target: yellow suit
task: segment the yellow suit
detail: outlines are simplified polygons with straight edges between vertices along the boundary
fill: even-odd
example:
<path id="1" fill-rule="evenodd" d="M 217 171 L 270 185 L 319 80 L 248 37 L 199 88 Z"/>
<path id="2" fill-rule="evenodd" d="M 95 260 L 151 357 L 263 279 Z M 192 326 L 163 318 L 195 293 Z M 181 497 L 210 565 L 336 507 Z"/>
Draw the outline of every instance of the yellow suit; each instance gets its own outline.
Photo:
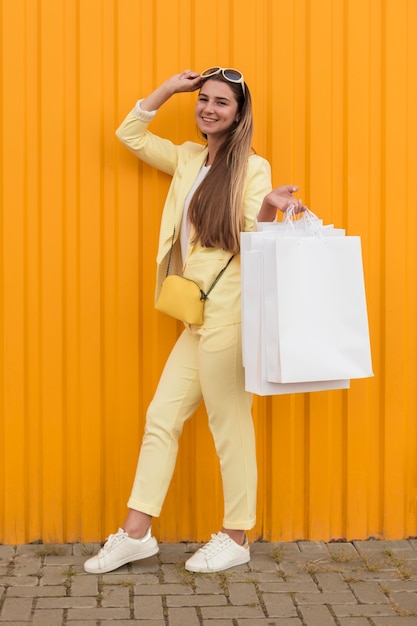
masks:
<path id="1" fill-rule="evenodd" d="M 240 258 L 237 254 L 205 302 L 204 322 L 202 326 L 186 326 L 170 354 L 147 414 L 146 425 L 134 483 L 128 506 L 153 516 L 159 516 L 175 466 L 179 439 L 185 421 L 191 417 L 200 403 L 204 401 L 221 468 L 225 508 L 223 528 L 247 530 L 255 525 L 257 472 L 254 434 L 251 412 L 252 396 L 245 391 L 241 349 Z M 156 298 L 166 272 L 167 256 L 170 248 L 174 226 L 178 238 L 186 198 L 207 158 L 207 148 L 191 141 L 178 146 L 151 133 L 146 129 L 154 114 L 143 111 L 138 106 L 128 115 L 115 134 L 140 159 L 173 177 L 162 214 L 157 263 Z M 181 273 L 197 282 L 205 292 L 230 257 L 230 253 L 220 249 L 211 249 L 189 243 L 183 264 L 181 258 L 180 245 L 177 237 L 170 272 Z M 243 202 L 245 230 L 252 230 L 264 196 L 271 190 L 270 166 L 266 160 L 256 155 L 250 155 L 248 162 L 248 169 Z"/>
<path id="2" fill-rule="evenodd" d="M 176 145 L 170 141 L 152 134 L 147 130 L 149 114 L 141 112 L 137 106 L 134 114 L 130 113 L 115 133 L 128 149 L 143 161 L 173 177 L 167 196 L 162 215 L 157 258 L 157 275 L 155 293 L 156 299 L 166 272 L 167 257 L 171 244 L 173 229 L 175 225 L 176 239 L 170 272 L 182 274 L 195 280 L 206 293 L 214 279 L 230 258 L 230 253 L 224 250 L 203 248 L 198 244 L 193 246 L 189 244 L 184 267 L 182 264 L 178 237 L 180 229 L 185 200 L 196 179 L 199 172 L 207 157 L 207 147 L 192 142 Z M 236 256 L 205 304 L 205 326 L 215 327 L 240 322 L 240 258 Z M 244 231 L 253 230 L 255 220 L 265 195 L 271 191 L 271 175 L 269 162 L 254 153 L 248 160 L 248 170 L 243 202 L 244 222 Z M 136 114 L 143 115 L 143 120 L 137 119 Z"/>

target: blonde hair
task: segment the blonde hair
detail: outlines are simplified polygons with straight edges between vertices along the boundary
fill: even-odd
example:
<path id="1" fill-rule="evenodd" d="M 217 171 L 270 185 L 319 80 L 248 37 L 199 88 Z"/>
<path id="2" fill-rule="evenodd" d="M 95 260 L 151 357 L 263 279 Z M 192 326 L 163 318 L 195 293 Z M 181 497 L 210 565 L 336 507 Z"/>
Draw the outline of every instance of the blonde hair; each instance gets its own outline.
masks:
<path id="1" fill-rule="evenodd" d="M 199 241 L 202 246 L 211 248 L 218 247 L 234 254 L 240 253 L 240 234 L 243 229 L 243 194 L 246 178 L 248 158 L 252 150 L 253 126 L 252 106 L 250 92 L 246 85 L 244 93 L 241 84 L 235 84 L 226 80 L 219 74 L 206 79 L 226 82 L 232 89 L 238 105 L 238 121 L 232 124 L 224 141 L 217 153 L 214 161 L 208 173 L 194 194 L 190 204 L 188 216 L 195 229 L 195 236 L 193 242 Z"/>

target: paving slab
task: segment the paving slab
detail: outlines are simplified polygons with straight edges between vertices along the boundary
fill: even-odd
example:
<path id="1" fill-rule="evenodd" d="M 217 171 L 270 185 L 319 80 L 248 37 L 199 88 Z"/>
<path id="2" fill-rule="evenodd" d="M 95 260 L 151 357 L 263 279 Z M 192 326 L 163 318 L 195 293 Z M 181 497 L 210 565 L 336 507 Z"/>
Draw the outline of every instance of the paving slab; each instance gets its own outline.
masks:
<path id="1" fill-rule="evenodd" d="M 100 548 L 100 544 L 32 545 L 0 546 L 0 625 L 79 626 L 139 626 L 417 626 L 417 539 L 407 540 L 375 540 L 347 542 L 254 542 L 251 547 L 251 561 L 246 565 L 220 573 L 208 574 L 193 574 L 185 570 L 184 561 L 200 544 L 160 544 L 160 554 L 146 560 L 126 565 L 114 572 L 102 575 L 86 574 L 83 569 L 83 561 Z"/>

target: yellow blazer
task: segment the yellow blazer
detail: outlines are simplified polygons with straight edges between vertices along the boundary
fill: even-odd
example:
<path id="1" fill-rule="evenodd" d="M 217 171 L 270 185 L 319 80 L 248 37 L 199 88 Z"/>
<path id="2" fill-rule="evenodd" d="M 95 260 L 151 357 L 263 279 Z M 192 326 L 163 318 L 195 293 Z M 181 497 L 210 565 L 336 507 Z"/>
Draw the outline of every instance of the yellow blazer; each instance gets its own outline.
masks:
<path id="1" fill-rule="evenodd" d="M 136 107 L 135 114 L 129 113 L 115 133 L 124 145 L 139 158 L 150 165 L 172 176 L 172 180 L 166 199 L 162 214 L 157 257 L 157 275 L 155 293 L 157 299 L 165 275 L 174 226 L 176 235 L 175 243 L 171 262 L 170 273 L 180 273 L 198 283 L 204 291 L 208 290 L 214 279 L 230 258 L 230 253 L 221 249 L 205 248 L 198 243 L 192 246 L 189 242 L 184 265 L 182 262 L 179 239 L 185 201 L 208 154 L 207 147 L 194 142 L 186 142 L 178 146 L 169 140 L 153 134 L 147 130 L 151 115 L 146 112 L 140 113 Z M 205 304 L 205 316 L 204 327 L 216 327 L 240 322 L 240 256 L 237 254 L 211 293 Z M 249 157 L 248 168 L 243 201 L 244 223 L 244 231 L 252 231 L 264 196 L 272 190 L 270 165 L 264 158 L 254 154 Z"/>

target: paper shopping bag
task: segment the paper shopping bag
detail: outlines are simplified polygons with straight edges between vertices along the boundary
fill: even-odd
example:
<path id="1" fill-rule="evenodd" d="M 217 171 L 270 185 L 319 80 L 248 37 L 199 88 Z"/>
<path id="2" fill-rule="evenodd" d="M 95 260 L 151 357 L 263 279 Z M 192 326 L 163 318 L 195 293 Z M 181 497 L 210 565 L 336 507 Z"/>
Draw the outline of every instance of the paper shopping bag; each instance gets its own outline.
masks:
<path id="1" fill-rule="evenodd" d="M 277 285 L 277 269 L 275 237 L 282 237 L 292 236 L 301 237 L 300 231 L 290 230 L 284 230 L 285 223 L 281 222 L 281 228 L 274 231 L 274 236 L 264 237 L 263 246 L 264 272 L 263 270 L 264 291 L 263 300 L 265 308 L 264 315 L 265 332 L 267 336 L 266 348 L 267 358 L 267 378 L 272 382 L 279 382 L 281 379 L 281 370 L 279 356 L 278 302 Z M 330 224 L 329 226 L 320 227 L 320 236 L 345 236 L 345 229 L 336 229 Z M 311 236 L 312 232 L 309 228 L 302 232 L 302 236 Z M 275 229 L 264 229 L 270 232 Z M 301 220 L 296 223 L 300 224 Z"/>
<path id="2" fill-rule="evenodd" d="M 246 391 L 262 396 L 278 395 L 349 388 L 350 380 L 342 380 L 318 381 L 284 384 L 267 381 L 266 347 L 268 340 L 265 330 L 264 316 L 265 312 L 263 293 L 263 282 L 262 278 L 264 269 L 263 254 L 264 237 L 259 237 L 257 233 L 242 233 L 241 246 L 242 303 L 242 336 L 244 359 Z"/>
<path id="3" fill-rule="evenodd" d="M 268 373 L 267 377 L 270 382 L 290 383 L 317 380 L 332 380 L 368 377 L 373 375 L 372 368 L 360 238 L 355 236 L 343 237 L 278 237 L 274 238 L 275 252 L 275 287 L 277 319 L 273 337 L 277 350 L 273 353 L 270 342 L 267 360 Z M 270 256 L 272 243 L 267 246 Z"/>

